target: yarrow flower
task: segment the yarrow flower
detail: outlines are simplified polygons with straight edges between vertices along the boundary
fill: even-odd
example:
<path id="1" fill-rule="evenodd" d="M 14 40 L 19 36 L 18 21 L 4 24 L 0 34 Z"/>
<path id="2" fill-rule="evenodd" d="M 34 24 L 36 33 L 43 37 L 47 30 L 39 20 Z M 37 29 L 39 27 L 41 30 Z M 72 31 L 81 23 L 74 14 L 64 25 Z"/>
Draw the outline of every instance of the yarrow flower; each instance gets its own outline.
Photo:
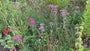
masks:
<path id="1" fill-rule="evenodd" d="M 40 25 L 42 26 L 46 24 L 42 23 Z"/>
<path id="2" fill-rule="evenodd" d="M 36 27 L 36 25 L 33 25 L 33 27 Z"/>
<path id="3" fill-rule="evenodd" d="M 20 35 L 13 35 L 12 38 L 14 38 L 16 40 L 22 37 L 22 35 L 18 36 Z"/>
<path id="4" fill-rule="evenodd" d="M 72 12 L 79 13 L 77 12 L 79 11 L 75 10 Z"/>
<path id="5" fill-rule="evenodd" d="M 53 30 L 50 30 L 50 32 L 53 32 Z"/>
<path id="6" fill-rule="evenodd" d="M 3 34 L 7 33 L 8 35 L 9 31 L 9 28 L 5 28 Z"/>
<path id="7" fill-rule="evenodd" d="M 33 25 L 37 23 L 34 21 L 29 22 L 30 25 Z"/>
<path id="8" fill-rule="evenodd" d="M 42 33 L 43 32 L 46 30 L 42 29 Z"/>
<path id="9" fill-rule="evenodd" d="M 17 28 L 12 28 L 12 30 L 17 30 Z"/>
<path id="10" fill-rule="evenodd" d="M 80 24 L 75 24 L 78 26 Z"/>
<path id="11" fill-rule="evenodd" d="M 66 15 L 65 16 L 69 15 L 68 11 L 65 9 L 61 10 L 60 10 L 62 15 Z"/>
<path id="12" fill-rule="evenodd" d="M 62 21 L 61 24 L 63 24 Z"/>
<path id="13" fill-rule="evenodd" d="M 41 30 L 45 27 L 42 26 L 38 29 Z"/>
<path id="14" fill-rule="evenodd" d="M 55 8 L 59 6 L 53 4 L 49 4 L 48 7 L 52 7 Z"/>
<path id="15" fill-rule="evenodd" d="M 46 24 L 42 23 L 41 22 L 39 29 L 40 30 L 43 32 L 46 31 L 44 29 L 44 25 Z"/>
<path id="16" fill-rule="evenodd" d="M 38 36 L 42 36 L 43 35 L 39 33 Z"/>
<path id="17" fill-rule="evenodd" d="M 68 18 L 64 17 L 64 21 L 65 20 Z"/>
<path id="18" fill-rule="evenodd" d="M 66 24 L 63 25 L 66 26 Z"/>
<path id="19" fill-rule="evenodd" d="M 24 26 L 24 28 L 29 28 L 26 26 Z"/>
<path id="20" fill-rule="evenodd" d="M 16 16 L 19 17 L 19 15 Z"/>
<path id="21" fill-rule="evenodd" d="M 53 11 L 53 12 L 57 14 L 57 11 Z"/>
<path id="22" fill-rule="evenodd" d="M 15 2 L 15 4 L 21 4 L 19 2 Z"/>
<path id="23" fill-rule="evenodd" d="M 31 18 L 29 18 L 30 21 L 31 19 L 31 21 L 35 19 Z"/>
<path id="24" fill-rule="evenodd" d="M 53 25 L 53 22 L 49 22 L 49 24 Z"/>
<path id="25" fill-rule="evenodd" d="M 21 42 L 22 42 L 22 39 L 18 40 Z"/>
<path id="26" fill-rule="evenodd" d="M 76 6 L 74 7 L 78 9 L 79 7 L 80 6 Z"/>
<path id="27" fill-rule="evenodd" d="M 16 36 L 14 35 L 11 37 L 14 38 Z"/>

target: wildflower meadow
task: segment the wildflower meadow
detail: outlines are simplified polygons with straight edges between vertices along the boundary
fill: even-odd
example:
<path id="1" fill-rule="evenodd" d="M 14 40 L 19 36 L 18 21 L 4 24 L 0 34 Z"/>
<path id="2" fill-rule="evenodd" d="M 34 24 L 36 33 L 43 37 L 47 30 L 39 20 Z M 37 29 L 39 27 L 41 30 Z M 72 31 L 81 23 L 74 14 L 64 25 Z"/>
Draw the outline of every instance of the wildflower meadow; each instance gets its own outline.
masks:
<path id="1" fill-rule="evenodd" d="M 0 0 L 0 51 L 90 51 L 90 0 Z"/>

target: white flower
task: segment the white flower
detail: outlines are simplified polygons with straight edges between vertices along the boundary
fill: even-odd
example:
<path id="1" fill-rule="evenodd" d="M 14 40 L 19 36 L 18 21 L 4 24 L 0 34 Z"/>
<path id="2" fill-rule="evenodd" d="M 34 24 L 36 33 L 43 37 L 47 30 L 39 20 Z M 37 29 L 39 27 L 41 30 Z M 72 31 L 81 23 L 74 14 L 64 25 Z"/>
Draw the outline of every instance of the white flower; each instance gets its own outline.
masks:
<path id="1" fill-rule="evenodd" d="M 85 2 L 88 3 L 88 1 Z"/>

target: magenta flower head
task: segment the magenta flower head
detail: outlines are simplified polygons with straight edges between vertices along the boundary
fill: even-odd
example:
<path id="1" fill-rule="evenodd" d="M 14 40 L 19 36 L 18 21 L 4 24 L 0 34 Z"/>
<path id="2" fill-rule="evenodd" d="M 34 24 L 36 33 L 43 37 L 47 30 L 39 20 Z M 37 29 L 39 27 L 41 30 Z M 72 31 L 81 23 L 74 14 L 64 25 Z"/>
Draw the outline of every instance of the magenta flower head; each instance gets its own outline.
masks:
<path id="1" fill-rule="evenodd" d="M 78 26 L 80 24 L 75 24 Z"/>
<path id="2" fill-rule="evenodd" d="M 66 26 L 66 24 L 63 25 Z"/>
<path id="3" fill-rule="evenodd" d="M 49 24 L 53 25 L 53 22 L 49 22 Z"/>
<path id="4" fill-rule="evenodd" d="M 46 30 L 42 29 L 42 33 L 43 32 Z"/>
<path id="5" fill-rule="evenodd" d="M 68 18 L 64 17 L 64 21 L 65 20 Z"/>
<path id="6" fill-rule="evenodd" d="M 39 33 L 38 36 L 42 36 L 43 35 Z"/>
<path id="7" fill-rule="evenodd" d="M 53 8 L 59 7 L 56 5 L 52 5 Z"/>
<path id="8" fill-rule="evenodd" d="M 48 7 L 51 7 L 52 5 L 53 4 L 49 4 Z"/>
<path id="9" fill-rule="evenodd" d="M 53 4 L 49 4 L 48 7 L 52 7 L 55 8 L 59 6 Z"/>
<path id="10" fill-rule="evenodd" d="M 57 14 L 57 11 L 53 11 L 53 12 Z"/>
<path id="11" fill-rule="evenodd" d="M 66 9 L 64 9 L 60 11 L 62 11 L 65 12 L 63 11 L 67 12 L 67 10 Z"/>
<path id="12" fill-rule="evenodd" d="M 22 42 L 22 39 L 18 40 L 21 42 Z"/>
<path id="13" fill-rule="evenodd" d="M 24 28 L 29 28 L 26 26 L 24 26 Z"/>
<path id="14" fill-rule="evenodd" d="M 19 38 L 23 36 L 21 35 L 20 35 Z"/>
<path id="15" fill-rule="evenodd" d="M 79 7 L 80 6 L 76 6 L 74 7 L 78 9 Z"/>
<path id="16" fill-rule="evenodd" d="M 19 38 L 21 37 L 18 35 L 16 35 L 17 40 Z"/>
<path id="17" fill-rule="evenodd" d="M 53 30 L 50 30 L 50 32 L 53 32 Z"/>
<path id="18" fill-rule="evenodd" d="M 19 15 L 16 16 L 19 17 Z"/>
<path id="19" fill-rule="evenodd" d="M 33 25 L 33 27 L 36 27 L 36 25 Z"/>
<path id="20" fill-rule="evenodd" d="M 38 29 L 41 30 L 45 27 L 42 26 Z"/>
<path id="21" fill-rule="evenodd" d="M 15 4 L 21 4 L 19 2 L 15 2 Z"/>
<path id="22" fill-rule="evenodd" d="M 51 51 L 51 48 L 49 48 L 49 51 Z"/>
<path id="23" fill-rule="evenodd" d="M 63 24 L 62 21 L 61 24 Z"/>
<path id="24" fill-rule="evenodd" d="M 42 26 L 46 24 L 42 23 L 40 25 Z"/>
<path id="25" fill-rule="evenodd" d="M 23 28 L 24 27 L 20 28 L 23 29 Z"/>
<path id="26" fill-rule="evenodd" d="M 12 38 L 15 38 L 15 35 L 13 35 Z"/>
<path id="27" fill-rule="evenodd" d="M 12 28 L 12 30 L 17 30 L 17 28 Z"/>
<path id="28" fill-rule="evenodd" d="M 29 18 L 30 21 L 31 19 L 31 21 L 35 19 L 31 18 Z"/>
<path id="29" fill-rule="evenodd" d="M 33 25 L 37 23 L 34 21 L 29 22 L 30 25 Z"/>
<path id="30" fill-rule="evenodd" d="M 58 10 L 56 9 L 55 7 L 54 11 Z"/>
<path id="31" fill-rule="evenodd" d="M 72 12 L 79 13 L 77 12 L 79 11 L 75 10 Z"/>

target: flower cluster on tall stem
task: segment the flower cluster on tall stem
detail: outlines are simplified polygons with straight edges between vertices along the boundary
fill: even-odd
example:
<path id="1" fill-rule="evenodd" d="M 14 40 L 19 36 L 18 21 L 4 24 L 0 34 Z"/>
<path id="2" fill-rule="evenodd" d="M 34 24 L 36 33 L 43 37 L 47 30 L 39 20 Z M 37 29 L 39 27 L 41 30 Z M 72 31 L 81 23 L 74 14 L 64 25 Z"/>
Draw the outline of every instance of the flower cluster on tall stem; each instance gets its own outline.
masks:
<path id="1" fill-rule="evenodd" d="M 71 14 L 69 13 L 68 12 L 66 9 L 62 9 L 64 10 L 60 10 L 61 12 L 62 17 L 63 15 L 63 23 L 62 23 L 65 28 L 66 25 L 67 15 Z"/>
<path id="2" fill-rule="evenodd" d="M 57 9 L 58 5 L 50 4 L 47 6 L 55 9 L 52 11 L 57 14 Z"/>
<path id="3" fill-rule="evenodd" d="M 20 35 L 14 35 L 11 37 L 15 39 L 13 40 L 16 40 L 22 37 L 22 35 L 18 36 Z M 22 39 L 18 40 L 21 42 L 22 42 Z"/>
<path id="4" fill-rule="evenodd" d="M 43 32 L 44 32 L 44 25 L 46 24 L 42 23 L 41 22 L 39 29 L 40 30 Z"/>
<path id="5" fill-rule="evenodd" d="M 30 19 L 29 25 L 33 25 L 34 28 L 36 23 L 37 22 L 33 21 L 34 19 L 33 18 L 29 18 L 29 21 Z"/>

